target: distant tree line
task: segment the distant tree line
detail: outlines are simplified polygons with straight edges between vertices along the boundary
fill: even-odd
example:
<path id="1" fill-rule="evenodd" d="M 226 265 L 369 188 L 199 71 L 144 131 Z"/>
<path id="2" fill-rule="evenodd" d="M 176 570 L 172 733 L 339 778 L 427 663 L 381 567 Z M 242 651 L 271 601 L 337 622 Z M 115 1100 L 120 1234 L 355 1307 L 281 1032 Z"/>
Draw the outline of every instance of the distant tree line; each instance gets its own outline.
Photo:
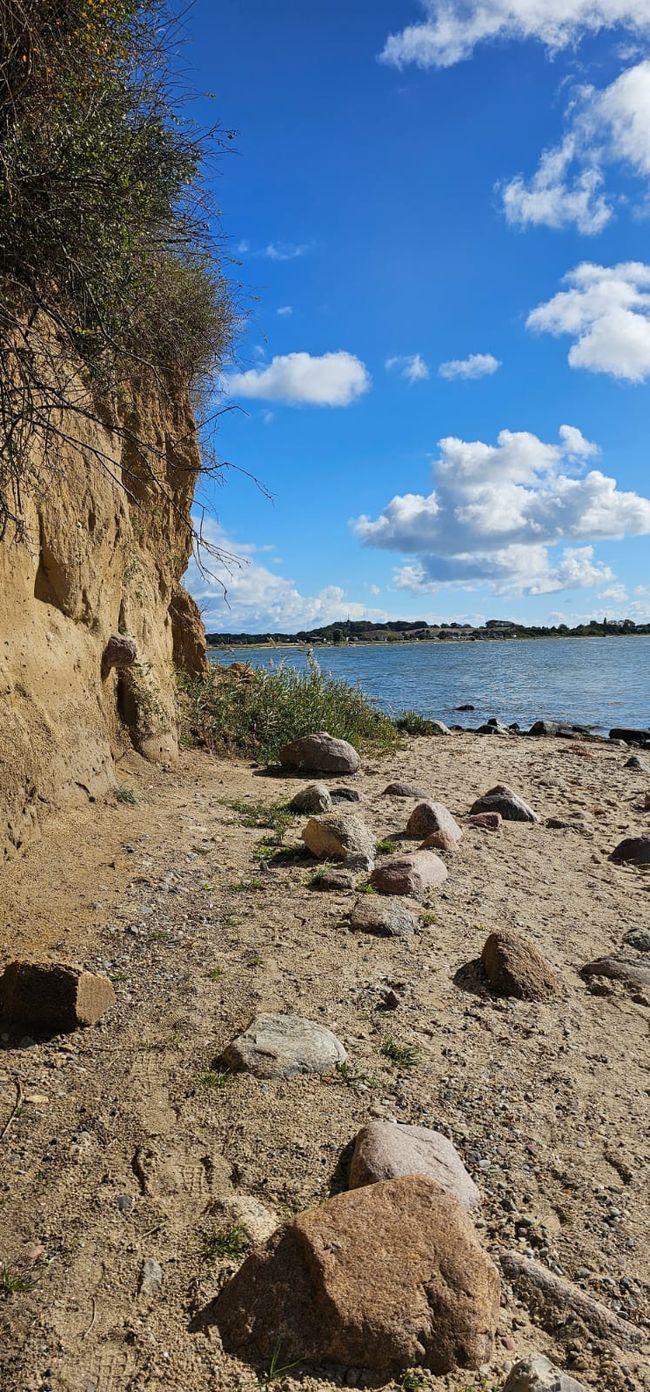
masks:
<path id="1" fill-rule="evenodd" d="M 573 627 L 563 624 L 552 626 L 524 625 L 505 620 L 489 620 L 481 627 L 454 622 L 435 625 L 422 621 L 390 621 L 375 623 L 363 620 L 339 622 L 293 633 L 278 632 L 270 633 L 207 633 L 208 644 L 215 646 L 253 646 L 267 644 L 327 644 L 338 645 L 353 642 L 443 641 L 448 640 L 492 641 L 515 638 L 585 637 L 627 635 L 650 635 L 650 622 L 639 624 L 630 619 L 614 620 L 603 618 Z"/>

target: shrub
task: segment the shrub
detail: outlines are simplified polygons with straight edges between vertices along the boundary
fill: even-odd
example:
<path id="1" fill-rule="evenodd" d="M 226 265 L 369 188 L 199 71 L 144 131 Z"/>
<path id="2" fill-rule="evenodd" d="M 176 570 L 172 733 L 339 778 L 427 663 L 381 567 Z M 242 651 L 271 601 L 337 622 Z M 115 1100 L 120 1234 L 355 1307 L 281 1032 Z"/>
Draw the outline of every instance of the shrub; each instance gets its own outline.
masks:
<path id="1" fill-rule="evenodd" d="M 424 736 L 432 734 L 435 728 L 434 723 L 430 720 L 411 710 L 404 712 L 394 720 L 395 726 L 399 732 L 414 736 Z"/>
<path id="2" fill-rule="evenodd" d="M 314 658 L 310 656 L 306 672 L 285 665 L 230 674 L 230 669 L 213 664 L 206 676 L 196 678 L 180 677 L 182 719 L 186 729 L 194 740 L 215 753 L 237 753 L 268 761 L 275 759 L 284 745 L 295 738 L 319 730 L 326 730 L 334 737 L 346 739 L 359 749 L 393 749 L 398 741 L 394 723 L 376 708 L 360 688 L 323 673 Z"/>

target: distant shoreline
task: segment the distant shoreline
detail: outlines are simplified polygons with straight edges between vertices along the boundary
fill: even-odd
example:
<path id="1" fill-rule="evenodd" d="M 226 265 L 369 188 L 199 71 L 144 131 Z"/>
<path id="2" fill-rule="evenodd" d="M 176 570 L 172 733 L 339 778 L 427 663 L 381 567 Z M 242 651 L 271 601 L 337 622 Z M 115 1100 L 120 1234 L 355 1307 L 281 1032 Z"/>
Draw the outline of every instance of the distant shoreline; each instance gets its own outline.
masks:
<path id="1" fill-rule="evenodd" d="M 207 644 L 207 652 L 235 651 L 239 652 L 269 650 L 278 652 L 299 650 L 308 651 L 313 650 L 326 652 L 362 648 L 381 648 L 400 649 L 408 647 L 450 647 L 475 644 L 488 644 L 501 645 L 507 643 L 574 640 L 579 642 L 597 640 L 601 641 L 644 638 L 650 638 L 649 633 L 613 632 L 609 634 L 568 634 L 513 635 L 491 638 L 466 638 L 413 640 L 357 640 L 353 642 L 333 643 L 318 643 L 302 641 L 276 643 L 270 639 L 247 643 L 228 642 Z"/>

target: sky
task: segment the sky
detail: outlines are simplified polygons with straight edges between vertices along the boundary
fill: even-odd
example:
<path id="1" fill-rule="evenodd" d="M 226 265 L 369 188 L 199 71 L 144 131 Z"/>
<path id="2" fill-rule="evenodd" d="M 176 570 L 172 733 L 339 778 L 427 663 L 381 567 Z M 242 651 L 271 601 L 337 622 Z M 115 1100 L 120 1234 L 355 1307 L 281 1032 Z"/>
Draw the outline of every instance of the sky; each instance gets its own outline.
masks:
<path id="1" fill-rule="evenodd" d="M 650 418 L 650 0 L 409 0 L 197 0 L 187 17 L 181 59 L 197 120 L 237 132 L 209 179 L 222 212 L 223 249 L 247 319 L 219 386 L 226 405 L 215 444 L 228 469 L 221 487 L 204 482 L 197 497 L 206 535 L 234 558 L 207 578 L 193 562 L 186 577 L 210 631 L 292 631 L 347 618 L 478 622 L 494 616 L 536 623 L 574 623 L 598 616 L 650 619 L 650 490 L 647 459 Z"/>

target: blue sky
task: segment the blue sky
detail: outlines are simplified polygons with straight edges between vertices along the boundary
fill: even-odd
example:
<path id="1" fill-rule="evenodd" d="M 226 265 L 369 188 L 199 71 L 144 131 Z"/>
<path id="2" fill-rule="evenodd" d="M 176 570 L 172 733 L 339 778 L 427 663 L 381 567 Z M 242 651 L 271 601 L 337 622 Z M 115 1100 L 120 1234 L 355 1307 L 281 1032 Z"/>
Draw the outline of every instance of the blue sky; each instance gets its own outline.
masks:
<path id="1" fill-rule="evenodd" d="M 215 95 L 193 103 L 198 119 L 238 130 L 234 148 L 213 176 L 234 277 L 241 281 L 250 314 L 223 387 L 239 409 L 222 418 L 219 455 L 258 477 L 273 496 L 271 502 L 242 475 L 230 473 L 224 488 L 202 488 L 210 534 L 242 559 L 227 576 L 228 600 L 192 566 L 187 578 L 211 630 L 291 630 L 347 617 L 457 619 L 510 616 L 537 622 L 572 622 L 598 614 L 650 618 L 648 449 L 650 358 L 650 0 L 419 0 L 199 0 L 189 14 L 181 63 L 193 89 Z"/>

